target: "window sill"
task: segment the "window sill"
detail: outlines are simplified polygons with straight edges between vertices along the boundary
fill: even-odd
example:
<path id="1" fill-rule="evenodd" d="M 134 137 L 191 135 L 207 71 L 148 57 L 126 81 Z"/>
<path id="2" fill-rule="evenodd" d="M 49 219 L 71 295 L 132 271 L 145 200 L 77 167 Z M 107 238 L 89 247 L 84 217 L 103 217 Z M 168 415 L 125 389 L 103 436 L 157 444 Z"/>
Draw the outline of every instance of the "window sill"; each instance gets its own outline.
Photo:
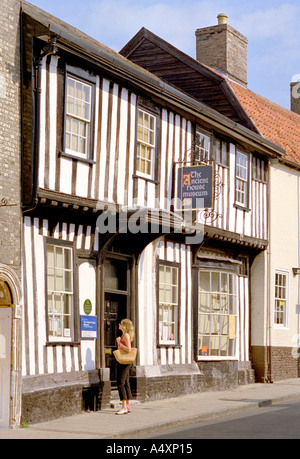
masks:
<path id="1" fill-rule="evenodd" d="M 246 212 L 250 212 L 252 210 L 249 207 L 240 205 L 241 204 L 234 203 L 234 205 L 233 203 L 234 207 L 240 210 L 242 210 Z"/>
<path id="2" fill-rule="evenodd" d="M 58 156 L 60 157 L 64 157 L 64 158 L 76 160 L 87 164 L 92 164 L 90 165 L 96 164 L 96 161 L 89 159 L 82 158 L 78 156 L 63 152 L 59 152 Z"/>
<path id="3" fill-rule="evenodd" d="M 160 182 L 152 178 L 143 176 L 142 175 L 134 174 L 133 173 L 133 178 L 136 179 L 142 179 L 148 182 L 156 184 L 160 184 L 158 183 Z"/>
<path id="4" fill-rule="evenodd" d="M 172 344 L 174 343 L 166 344 L 168 343 L 165 343 L 161 344 L 157 344 L 157 348 L 182 348 L 182 345 L 178 344 Z"/>
<path id="5" fill-rule="evenodd" d="M 238 360 L 238 357 L 234 356 L 198 356 L 197 359 L 197 361 L 208 361 L 206 360 L 213 361 L 225 361 L 223 360 L 230 361 L 234 361 Z"/>
<path id="6" fill-rule="evenodd" d="M 72 341 L 47 341 L 45 345 L 50 347 L 51 346 L 79 346 L 80 344 L 80 342 Z"/>

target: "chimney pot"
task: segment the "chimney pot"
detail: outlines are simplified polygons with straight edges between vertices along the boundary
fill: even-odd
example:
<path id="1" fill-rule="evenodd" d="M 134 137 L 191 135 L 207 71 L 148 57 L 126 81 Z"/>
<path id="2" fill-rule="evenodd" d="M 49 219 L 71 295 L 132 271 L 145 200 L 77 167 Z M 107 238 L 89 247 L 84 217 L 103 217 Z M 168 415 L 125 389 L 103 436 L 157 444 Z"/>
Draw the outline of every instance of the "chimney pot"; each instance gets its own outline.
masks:
<path id="1" fill-rule="evenodd" d="M 225 13 L 221 13 L 217 16 L 218 20 L 218 24 L 220 25 L 225 24 L 227 24 L 227 21 L 228 17 Z"/>

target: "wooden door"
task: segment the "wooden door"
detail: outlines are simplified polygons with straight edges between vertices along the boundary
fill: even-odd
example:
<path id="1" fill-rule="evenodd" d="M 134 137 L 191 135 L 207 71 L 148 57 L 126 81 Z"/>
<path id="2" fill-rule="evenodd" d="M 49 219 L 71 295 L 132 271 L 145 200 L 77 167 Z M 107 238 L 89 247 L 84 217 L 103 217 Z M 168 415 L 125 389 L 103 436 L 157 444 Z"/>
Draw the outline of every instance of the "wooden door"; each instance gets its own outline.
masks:
<path id="1" fill-rule="evenodd" d="M 11 357 L 11 330 L 12 312 L 11 308 L 0 308 L 0 428 L 8 427 L 9 423 L 10 395 L 10 379 Z"/>
<path id="2" fill-rule="evenodd" d="M 127 259 L 112 257 L 105 260 L 105 291 L 104 314 L 104 342 L 105 366 L 110 369 L 110 380 L 114 386 L 116 382 L 116 362 L 113 353 L 113 351 L 117 349 L 116 342 L 116 338 L 121 335 L 119 328 L 120 321 L 128 316 L 129 286 L 128 277 L 129 269 Z"/>

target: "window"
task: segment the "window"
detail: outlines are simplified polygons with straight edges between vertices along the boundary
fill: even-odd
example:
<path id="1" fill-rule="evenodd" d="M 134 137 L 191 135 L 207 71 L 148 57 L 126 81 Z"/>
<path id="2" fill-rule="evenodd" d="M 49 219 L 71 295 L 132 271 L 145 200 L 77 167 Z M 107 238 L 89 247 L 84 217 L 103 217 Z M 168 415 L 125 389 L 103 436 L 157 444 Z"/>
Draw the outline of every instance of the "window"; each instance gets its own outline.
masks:
<path id="1" fill-rule="evenodd" d="M 285 327 L 287 326 L 287 313 L 288 291 L 288 273 L 281 271 L 275 271 L 275 294 L 274 317 L 274 324 L 278 326 Z"/>
<path id="2" fill-rule="evenodd" d="M 177 344 L 178 340 L 179 303 L 179 266 L 175 266 L 161 263 L 159 266 L 159 309 L 158 313 L 159 321 L 159 344 Z"/>
<path id="3" fill-rule="evenodd" d="M 236 357 L 236 343 L 237 335 L 236 331 L 237 321 L 237 278 L 236 274 L 218 271 L 205 271 L 199 270 L 198 320 L 198 357 L 208 356 L 217 358 L 224 357 Z"/>
<path id="4" fill-rule="evenodd" d="M 136 172 L 141 176 L 148 178 L 154 179 L 155 173 L 155 161 L 156 139 L 156 117 L 153 115 L 143 110 L 138 109 L 138 118 L 137 141 L 136 168 Z"/>
<path id="5" fill-rule="evenodd" d="M 211 147 L 211 137 L 208 135 L 204 133 L 199 130 L 196 130 L 195 139 L 195 161 L 204 162 L 206 162 L 212 160 Z"/>
<path id="6" fill-rule="evenodd" d="M 66 153 L 72 154 L 84 159 L 91 159 L 92 151 L 92 111 L 93 89 L 93 85 L 75 77 L 73 75 L 67 74 L 66 81 L 66 106 L 65 129 L 65 143 L 64 148 Z"/>
<path id="7" fill-rule="evenodd" d="M 73 280 L 73 257 L 72 248 L 51 244 L 47 244 L 47 317 L 48 337 L 49 341 L 70 341 L 74 340 L 74 303 Z"/>
<path id="8" fill-rule="evenodd" d="M 219 164 L 223 166 L 229 166 L 228 149 L 228 142 L 223 140 L 215 139 L 215 161 Z"/>
<path id="9" fill-rule="evenodd" d="M 242 151 L 237 151 L 236 156 L 236 185 L 235 200 L 236 204 L 246 207 L 248 206 L 248 202 L 249 172 L 249 158 L 247 154 L 240 152 Z"/>
<path id="10" fill-rule="evenodd" d="M 8 285 L 5 281 L 0 279 L 0 306 L 7 306 L 12 304 L 13 303 L 10 289 Z"/>
<path id="11" fill-rule="evenodd" d="M 253 159 L 253 179 L 259 181 L 266 182 L 266 162 L 263 160 L 259 158 L 254 156 Z"/>

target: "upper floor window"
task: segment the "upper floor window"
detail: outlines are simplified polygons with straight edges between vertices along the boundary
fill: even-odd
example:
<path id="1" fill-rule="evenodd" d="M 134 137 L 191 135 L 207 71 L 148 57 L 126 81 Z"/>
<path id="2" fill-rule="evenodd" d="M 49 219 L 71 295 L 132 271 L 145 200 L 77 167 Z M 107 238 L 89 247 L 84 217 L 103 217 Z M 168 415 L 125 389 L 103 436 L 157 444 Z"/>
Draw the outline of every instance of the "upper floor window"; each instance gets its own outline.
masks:
<path id="1" fill-rule="evenodd" d="M 155 116 L 144 110 L 138 108 L 138 117 L 137 140 L 136 167 L 136 171 L 138 175 L 148 178 L 153 179 L 155 178 L 155 168 L 156 134 L 157 127 L 156 124 L 156 116 Z"/>
<path id="2" fill-rule="evenodd" d="M 201 162 L 206 162 L 212 160 L 211 143 L 211 136 L 206 134 L 203 132 L 197 129 L 196 131 L 195 138 L 195 160 Z"/>
<path id="3" fill-rule="evenodd" d="M 259 181 L 266 182 L 266 174 L 267 176 L 266 169 L 266 163 L 264 160 L 257 157 L 253 156 L 253 179 Z"/>
<path id="4" fill-rule="evenodd" d="M 92 153 L 92 127 L 93 95 L 93 84 L 78 78 L 70 74 L 67 74 L 66 81 L 65 133 L 64 142 L 64 148 L 65 152 L 79 157 L 85 159 L 91 159 Z"/>
<path id="5" fill-rule="evenodd" d="M 216 138 L 214 142 L 215 152 L 215 161 L 219 164 L 223 166 L 229 166 L 229 147 L 228 142 L 223 140 L 217 139 Z"/>
<path id="6" fill-rule="evenodd" d="M 237 150 L 236 155 L 236 164 L 235 199 L 235 203 L 239 205 L 244 207 L 248 207 L 249 187 L 249 156 L 241 151 Z"/>

